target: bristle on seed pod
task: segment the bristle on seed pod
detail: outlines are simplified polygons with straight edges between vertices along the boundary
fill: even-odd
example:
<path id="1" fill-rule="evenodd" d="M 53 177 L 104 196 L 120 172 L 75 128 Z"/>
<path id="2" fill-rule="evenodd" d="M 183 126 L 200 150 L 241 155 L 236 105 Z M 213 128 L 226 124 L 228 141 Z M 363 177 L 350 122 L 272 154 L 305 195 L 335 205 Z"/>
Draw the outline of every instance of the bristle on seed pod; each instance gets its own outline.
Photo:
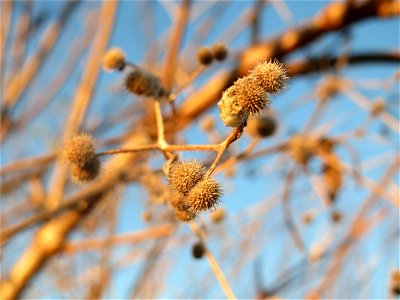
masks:
<path id="1" fill-rule="evenodd" d="M 286 75 L 286 71 L 281 63 L 276 60 L 274 61 L 264 62 L 257 65 L 251 70 L 250 75 L 256 78 L 258 84 L 262 87 L 265 92 L 273 93 L 277 93 L 283 91 L 286 87 L 286 83 L 288 78 Z"/>
<path id="2" fill-rule="evenodd" d="M 77 165 L 72 165 L 71 168 L 71 176 L 73 180 L 74 181 L 78 183 L 84 183 L 89 182 L 95 179 L 96 179 L 100 172 L 101 166 L 100 160 L 96 157 L 93 159 L 88 163 L 82 167 L 81 167 Z"/>
<path id="3" fill-rule="evenodd" d="M 220 198 L 222 195 L 222 188 L 220 184 L 216 180 L 212 178 L 205 178 L 199 182 L 192 188 L 188 194 L 187 199 L 191 211 L 196 213 L 214 208 L 219 202 Z"/>
<path id="4" fill-rule="evenodd" d="M 96 153 L 95 154 L 96 148 L 95 143 L 93 138 L 89 135 L 85 134 L 81 134 L 72 138 L 65 143 L 61 154 L 62 158 L 68 163 L 79 167 L 83 167 L 92 161 L 95 157 Z"/>
<path id="5" fill-rule="evenodd" d="M 205 169 L 203 165 L 193 160 L 191 161 L 175 162 L 171 167 L 168 176 L 170 187 L 183 195 L 187 195 L 192 188 L 204 177 L 205 173 Z"/>

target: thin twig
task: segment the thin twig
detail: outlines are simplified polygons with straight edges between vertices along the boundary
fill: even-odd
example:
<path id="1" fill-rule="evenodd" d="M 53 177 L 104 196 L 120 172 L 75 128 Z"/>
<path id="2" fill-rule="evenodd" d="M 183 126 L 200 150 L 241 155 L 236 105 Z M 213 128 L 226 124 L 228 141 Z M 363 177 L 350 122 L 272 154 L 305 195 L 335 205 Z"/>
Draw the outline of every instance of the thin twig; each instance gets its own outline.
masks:
<path id="1" fill-rule="evenodd" d="M 204 232 L 197 226 L 195 222 L 191 221 L 189 225 L 193 232 L 197 235 L 204 245 L 205 251 L 206 256 L 213 271 L 228 300 L 229 299 L 237 299 L 235 295 L 232 290 L 232 289 L 227 280 L 218 263 L 213 255 L 207 247 L 205 241 L 206 238 Z"/>

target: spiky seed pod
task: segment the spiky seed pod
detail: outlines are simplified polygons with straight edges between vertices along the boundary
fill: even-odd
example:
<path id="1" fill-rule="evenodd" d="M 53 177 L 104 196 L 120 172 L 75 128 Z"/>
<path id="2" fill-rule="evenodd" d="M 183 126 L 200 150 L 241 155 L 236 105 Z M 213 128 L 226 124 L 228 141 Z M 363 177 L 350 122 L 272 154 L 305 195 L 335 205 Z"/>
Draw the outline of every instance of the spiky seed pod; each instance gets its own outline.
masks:
<path id="1" fill-rule="evenodd" d="M 275 119 L 268 115 L 262 115 L 260 116 L 254 116 L 250 117 L 246 128 L 249 134 L 255 137 L 268 137 L 274 134 L 275 130 L 276 130 L 277 124 Z"/>
<path id="2" fill-rule="evenodd" d="M 196 213 L 210 209 L 214 208 L 218 203 L 222 194 L 222 188 L 220 184 L 216 180 L 212 178 L 205 178 L 196 184 L 189 192 L 187 197 L 187 201 L 190 207 L 189 210 Z"/>
<path id="3" fill-rule="evenodd" d="M 175 211 L 175 215 L 178 220 L 184 222 L 188 222 L 192 220 L 196 217 L 196 214 L 188 210 L 182 210 L 176 209 Z"/>
<path id="4" fill-rule="evenodd" d="M 187 195 L 192 188 L 204 177 L 205 173 L 205 169 L 203 165 L 193 160 L 192 161 L 176 162 L 171 166 L 168 176 L 170 187 L 183 195 Z"/>
<path id="5" fill-rule="evenodd" d="M 79 167 L 83 167 L 95 158 L 96 152 L 95 154 L 96 148 L 95 143 L 93 138 L 89 135 L 85 134 L 81 134 L 72 138 L 65 143 L 63 147 L 62 153 L 62 157 L 66 162 Z"/>
<path id="6" fill-rule="evenodd" d="M 213 57 L 218 61 L 224 61 L 228 54 L 228 49 L 225 44 L 221 43 L 217 43 L 213 45 L 212 48 Z"/>
<path id="7" fill-rule="evenodd" d="M 151 74 L 138 69 L 129 73 L 125 80 L 125 86 L 128 91 L 134 94 L 143 96 L 152 97 L 160 97 L 166 94 L 164 90 L 161 85 L 159 78 Z"/>
<path id="8" fill-rule="evenodd" d="M 122 71 L 125 67 L 126 66 L 125 55 L 123 51 L 121 49 L 117 48 L 113 48 L 109 50 L 108 50 L 104 56 L 103 57 L 103 69 L 107 71 L 111 71 L 115 70 Z"/>
<path id="9" fill-rule="evenodd" d="M 288 78 L 286 75 L 286 71 L 281 63 L 276 60 L 272 61 L 264 62 L 257 65 L 250 71 L 250 75 L 256 78 L 258 84 L 262 87 L 265 92 L 273 93 L 277 93 L 283 91 L 286 87 L 286 83 Z"/>
<path id="10" fill-rule="evenodd" d="M 214 211 L 212 212 L 211 216 L 211 220 L 215 223 L 220 223 L 225 217 L 225 209 L 223 207 L 219 207 Z"/>
<path id="11" fill-rule="evenodd" d="M 77 165 L 72 165 L 71 168 L 71 176 L 74 181 L 78 183 L 84 183 L 89 182 L 93 180 L 98 176 L 100 172 L 101 166 L 100 160 L 96 157 L 90 161 L 85 166 L 81 167 Z"/>
<path id="12" fill-rule="evenodd" d="M 268 94 L 260 87 L 254 77 L 250 76 L 246 76 L 239 79 L 230 87 L 224 92 L 221 99 L 218 103 L 218 108 L 219 106 L 221 120 L 224 122 L 225 126 L 237 127 L 245 123 L 249 115 L 249 114 L 258 112 L 265 108 L 269 102 Z"/>
<path id="13" fill-rule="evenodd" d="M 196 243 L 192 246 L 192 256 L 196 259 L 200 259 L 204 256 L 205 250 L 204 244 L 200 241 Z"/>
<path id="14" fill-rule="evenodd" d="M 210 48 L 206 47 L 201 47 L 203 48 L 198 49 L 197 56 L 199 63 L 204 65 L 208 65 L 212 63 L 213 59 L 213 54 Z"/>

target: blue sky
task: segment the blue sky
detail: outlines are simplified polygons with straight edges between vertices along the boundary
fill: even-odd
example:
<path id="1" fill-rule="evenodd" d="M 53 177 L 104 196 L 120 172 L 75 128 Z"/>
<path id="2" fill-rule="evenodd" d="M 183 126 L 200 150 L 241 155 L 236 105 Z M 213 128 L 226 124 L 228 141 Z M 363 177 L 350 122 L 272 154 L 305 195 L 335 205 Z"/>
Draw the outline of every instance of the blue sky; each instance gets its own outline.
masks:
<path id="1" fill-rule="evenodd" d="M 216 178 L 223 183 L 226 191 L 221 203 L 231 217 L 222 225 L 209 224 L 207 214 L 202 217 L 211 232 L 209 247 L 221 264 L 238 297 L 251 298 L 256 294 L 253 272 L 253 263 L 247 263 L 238 274 L 233 269 L 241 254 L 239 241 L 246 237 L 250 245 L 256 245 L 252 259 L 262 259 L 262 272 L 265 283 L 271 284 L 281 271 L 302 259 L 304 255 L 294 250 L 291 257 L 284 257 L 293 245 L 282 223 L 282 209 L 278 204 L 266 215 L 262 215 L 258 220 L 262 229 L 254 238 L 246 236 L 248 217 L 243 211 L 252 205 L 273 203 L 273 199 L 281 195 L 283 184 L 282 173 L 291 167 L 292 162 L 283 156 L 272 155 L 239 165 L 235 177 L 229 178 L 224 174 L 218 174 Z M 18 141 L 12 138 L 2 146 L 1 159 L 2 166 L 18 158 L 44 154 L 59 144 L 58 138 L 64 123 L 77 83 L 80 79 L 85 62 L 84 57 L 77 63 L 76 70 L 44 114 L 19 136 L 24 138 L 24 146 L 15 148 Z M 382 243 L 383 238 L 392 230 L 399 218 L 394 207 L 380 200 L 379 207 L 387 208 L 389 218 L 374 230 L 367 240 L 363 240 L 350 255 L 366 259 L 365 264 L 352 260 L 344 273 L 351 277 L 351 269 L 360 264 L 372 277 L 369 286 L 356 297 L 386 298 L 388 271 L 399 265 L 398 244 L 388 245 Z M 172 24 L 165 7 L 176 7 L 176 2 L 165 3 L 151 2 L 155 9 L 154 36 L 147 37 L 143 35 L 146 18 L 142 9 L 144 1 L 122 1 L 119 6 L 116 24 L 110 45 L 122 48 L 130 61 L 141 64 L 149 51 L 146 38 L 150 41 L 161 38 Z M 214 288 L 199 296 L 207 298 L 224 298 L 223 292 L 215 282 L 206 260 L 195 261 L 190 253 L 195 236 L 185 243 L 169 243 L 162 255 L 169 264 L 160 298 L 188 297 L 198 287 L 197 282 L 210 282 Z M 296 221 L 308 246 L 325 233 L 332 230 L 339 240 L 354 214 L 368 193 L 349 179 L 335 206 L 345 214 L 345 222 L 335 229 L 329 221 L 329 210 L 323 209 L 314 224 L 308 227 L 301 224 L 301 215 L 308 209 L 318 209 L 320 205 L 306 178 L 299 178 L 295 186 L 299 197 L 293 197 L 292 207 L 296 210 Z M 293 78 L 286 93 L 273 97 L 271 108 L 281 124 L 277 135 L 259 144 L 256 149 L 261 149 L 286 139 L 292 131 L 300 132 L 316 104 L 315 96 L 295 108 L 291 105 L 321 82 L 322 74 L 313 74 L 299 78 Z M 351 27 L 351 52 L 389 50 L 399 50 L 399 25 L 397 19 L 385 20 L 370 19 Z M 81 35 L 89 11 L 101 2 L 87 0 L 75 13 L 52 55 L 26 94 L 25 98 L 37 93 L 49 79 L 62 70 L 62 63 L 70 51 L 71 40 Z M 121 75 L 102 72 L 97 85 L 92 106 L 88 113 L 85 124 L 89 126 L 96 120 L 101 120 L 115 108 L 128 107 L 132 101 L 140 101 L 125 94 L 116 94 L 111 91 L 120 85 L 123 79 Z M 319 125 L 334 120 L 330 134 L 336 135 L 358 127 L 368 116 L 368 112 L 363 111 L 345 96 L 339 94 L 332 100 Z M 146 208 L 146 193 L 133 183 L 126 188 L 119 208 L 118 233 L 132 232 L 149 226 L 141 221 L 141 214 Z M 368 136 L 358 140 L 354 139 L 349 142 L 357 151 L 361 161 L 386 153 L 394 155 L 399 146 L 399 134 L 389 130 L 388 140 L 384 142 L 378 137 L 384 126 L 375 120 L 368 129 Z M 223 38 L 230 24 L 252 5 L 252 1 L 232 1 L 223 9 L 209 37 L 203 41 L 203 45 L 211 45 Z M 392 77 L 399 67 L 395 65 L 366 64 L 354 66 L 339 72 L 344 78 L 360 80 L 369 79 L 383 80 Z M 129 297 L 129 288 L 140 270 L 142 261 L 127 266 L 116 273 L 107 296 L 115 298 Z M 303 58 L 309 55 L 341 54 L 343 40 L 338 33 L 332 33 L 315 44 L 297 52 L 287 59 Z M 295 26 L 308 19 L 326 5 L 328 1 L 285 1 L 293 16 L 290 26 Z M 261 41 L 288 28 L 275 10 L 268 6 L 262 13 Z M 398 119 L 398 84 L 397 88 L 381 89 L 361 88 L 361 92 L 371 100 L 379 96 L 389 101 L 388 111 Z M 316 286 L 315 277 L 307 273 L 300 283 L 282 294 L 283 299 L 304 297 L 304 284 L 308 287 Z M 45 11 L 50 19 L 56 16 L 64 1 L 36 1 L 34 14 Z M 196 122 L 182 133 L 188 143 L 196 144 L 208 141 Z M 236 53 L 248 45 L 251 33 L 247 28 L 228 44 L 231 52 Z M 371 179 L 377 181 L 389 164 L 390 160 L 381 167 L 371 169 L 366 173 Z M 124 132 L 128 124 L 122 124 L 96 138 L 104 138 Z M 233 153 L 244 149 L 250 142 L 250 138 L 245 136 L 232 146 Z M 207 17 L 206 12 L 189 27 L 186 43 L 195 31 L 201 20 Z M 209 79 L 212 73 L 204 73 L 195 84 L 196 89 Z M 211 2 L 195 1 L 193 6 L 203 10 L 211 6 Z M 223 137 L 230 131 L 218 120 L 216 127 Z M 190 235 L 189 227 L 184 225 L 179 228 L 177 236 Z M 212 68 L 217 71 L 229 68 L 233 63 L 228 61 Z M 28 47 L 27 53 L 31 53 L 38 43 L 39 32 Z M 345 162 L 350 162 L 348 154 L 340 146 L 338 151 Z M 115 249 L 113 253 L 114 259 L 118 259 L 126 249 Z M 217 107 L 208 112 L 219 120 Z M 192 153 L 184 153 L 183 158 L 197 157 Z M 45 273 L 38 277 L 38 283 L 45 281 Z M 16 241 L 14 246 L 21 245 L 23 241 Z M 340 290 L 335 290 L 336 295 L 343 295 Z M 55 291 L 50 297 L 60 297 Z M 399 184 L 398 172 L 394 181 Z M 27 191 L 21 191 L 16 197 L 23 195 Z M 184 94 L 178 104 L 185 100 Z M 204 159 L 210 156 L 199 155 Z"/>

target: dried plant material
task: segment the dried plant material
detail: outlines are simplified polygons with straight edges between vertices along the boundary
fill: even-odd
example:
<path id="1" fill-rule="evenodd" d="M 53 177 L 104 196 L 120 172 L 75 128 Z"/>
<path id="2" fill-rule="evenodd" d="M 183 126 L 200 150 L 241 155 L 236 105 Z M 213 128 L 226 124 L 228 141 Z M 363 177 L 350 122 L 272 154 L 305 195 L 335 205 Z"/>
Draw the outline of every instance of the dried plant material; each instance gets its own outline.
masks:
<path id="1" fill-rule="evenodd" d="M 213 56 L 217 61 L 221 61 L 225 60 L 225 59 L 228 55 L 228 49 L 225 44 L 221 43 L 217 43 L 212 46 L 212 52 Z"/>
<path id="2" fill-rule="evenodd" d="M 206 47 L 203 47 L 199 49 L 197 53 L 197 58 L 200 64 L 204 65 L 208 65 L 212 63 L 213 59 L 214 58 L 213 53 L 210 48 Z"/>
<path id="3" fill-rule="evenodd" d="M 308 135 L 293 135 L 290 139 L 287 148 L 287 153 L 291 156 L 293 160 L 302 165 L 306 165 L 313 154 L 313 149 L 317 146 L 318 142 L 316 137 Z"/>
<path id="4" fill-rule="evenodd" d="M 200 241 L 196 243 L 192 246 L 192 256 L 196 259 L 200 259 L 204 256 L 205 250 L 204 244 Z"/>
<path id="5" fill-rule="evenodd" d="M 276 93 L 284 91 L 286 87 L 287 79 L 286 71 L 282 64 L 276 60 L 257 64 L 250 72 L 250 75 L 254 77 L 259 85 L 260 85 L 265 92 L 272 93 Z"/>
<path id="6" fill-rule="evenodd" d="M 225 218 L 225 209 L 222 207 L 217 207 L 211 214 L 211 219 L 213 223 L 218 223 L 222 222 Z"/>
<path id="7" fill-rule="evenodd" d="M 79 167 L 83 167 L 91 162 L 95 158 L 96 152 L 95 154 L 96 148 L 95 143 L 93 138 L 89 135 L 85 134 L 81 134 L 72 138 L 65 143 L 61 155 L 66 162 Z"/>
<path id="8" fill-rule="evenodd" d="M 111 49 L 107 51 L 105 55 L 103 57 L 103 69 L 107 71 L 112 71 L 116 70 L 121 71 L 125 68 L 126 63 L 125 59 L 125 55 L 123 51 L 121 49 L 117 48 L 111 48 Z"/>
<path id="9" fill-rule="evenodd" d="M 233 85 L 224 92 L 221 99 L 218 103 L 218 107 L 220 111 L 221 120 L 224 122 L 225 126 L 237 127 L 245 123 L 248 117 L 251 113 L 257 113 L 266 107 L 269 100 L 267 93 L 261 88 L 253 77 L 247 76 L 237 80 Z"/>
<path id="10" fill-rule="evenodd" d="M 372 103 L 371 110 L 371 115 L 373 116 L 377 116 L 383 112 L 385 111 L 386 105 L 385 101 L 382 99 L 377 99 Z"/>
<path id="11" fill-rule="evenodd" d="M 331 213 L 331 219 L 333 223 L 339 223 L 341 222 L 343 218 L 343 214 L 339 211 L 336 210 Z"/>
<path id="12" fill-rule="evenodd" d="M 92 181 L 92 180 L 96 179 L 99 174 L 101 169 L 101 165 L 100 160 L 96 157 L 83 166 L 73 165 L 71 167 L 71 176 L 74 181 L 78 183 L 84 183 Z"/>
<path id="13" fill-rule="evenodd" d="M 321 101 L 323 102 L 329 99 L 337 94 L 341 87 L 341 83 L 339 78 L 337 76 L 331 75 L 325 78 L 322 82 L 322 83 L 317 86 L 316 91 L 316 98 Z"/>
<path id="14" fill-rule="evenodd" d="M 264 115 L 257 115 L 250 117 L 247 124 L 246 129 L 249 134 L 254 137 L 261 137 L 265 138 L 271 136 L 275 133 L 277 127 L 277 123 L 276 120 L 271 116 L 266 114 Z"/>
<path id="15" fill-rule="evenodd" d="M 341 187 L 342 183 L 342 177 L 340 169 L 340 166 L 335 166 L 327 165 L 327 164 L 323 166 L 323 181 L 328 194 L 328 196 L 331 202 L 334 202 L 336 198 L 338 192 Z"/>
<path id="16" fill-rule="evenodd" d="M 217 181 L 212 178 L 206 178 L 197 183 L 194 187 L 189 193 L 187 197 L 187 201 L 190 207 L 191 211 L 196 213 L 214 208 L 219 202 L 219 200 L 222 195 L 222 187 Z"/>
<path id="17" fill-rule="evenodd" d="M 390 277 L 390 290 L 393 295 L 397 297 L 398 296 L 400 296 L 400 270 L 393 270 Z"/>
<path id="18" fill-rule="evenodd" d="M 175 211 L 175 215 L 178 220 L 184 222 L 188 222 L 193 220 L 196 216 L 197 215 L 192 212 L 187 210 L 182 210 L 176 209 Z"/>
<path id="19" fill-rule="evenodd" d="M 170 187 L 175 190 L 184 195 L 187 195 L 192 188 L 204 177 L 205 173 L 205 169 L 203 165 L 193 160 L 191 161 L 175 162 L 171 167 L 168 176 Z"/>
<path id="20" fill-rule="evenodd" d="M 152 74 L 138 69 L 136 69 L 128 74 L 125 80 L 125 86 L 127 90 L 133 94 L 143 96 L 159 98 L 167 93 L 164 90 L 161 85 L 160 79 Z"/>

